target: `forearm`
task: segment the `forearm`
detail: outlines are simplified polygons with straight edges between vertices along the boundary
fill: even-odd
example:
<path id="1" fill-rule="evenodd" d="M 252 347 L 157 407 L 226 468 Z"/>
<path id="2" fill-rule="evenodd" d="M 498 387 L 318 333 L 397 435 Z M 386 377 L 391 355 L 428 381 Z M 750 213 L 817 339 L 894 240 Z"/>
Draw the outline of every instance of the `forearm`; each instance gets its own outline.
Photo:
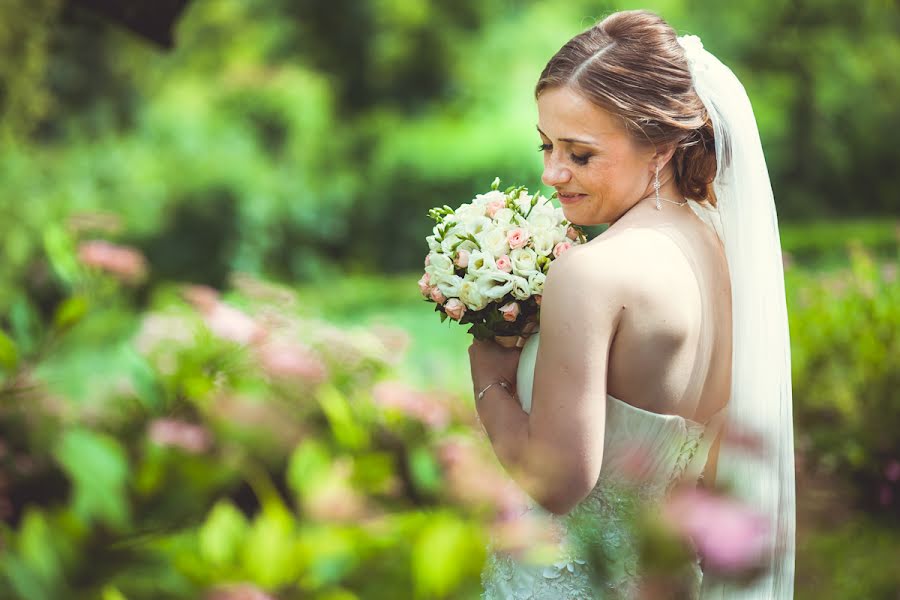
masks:
<path id="1" fill-rule="evenodd" d="M 536 487 L 536 477 L 529 467 L 530 445 L 528 420 L 529 416 L 521 407 L 518 399 L 500 385 L 494 385 L 487 390 L 481 400 L 476 400 L 476 407 L 479 417 L 499 461 L 511 477 L 531 497 L 540 503 L 540 492 Z"/>

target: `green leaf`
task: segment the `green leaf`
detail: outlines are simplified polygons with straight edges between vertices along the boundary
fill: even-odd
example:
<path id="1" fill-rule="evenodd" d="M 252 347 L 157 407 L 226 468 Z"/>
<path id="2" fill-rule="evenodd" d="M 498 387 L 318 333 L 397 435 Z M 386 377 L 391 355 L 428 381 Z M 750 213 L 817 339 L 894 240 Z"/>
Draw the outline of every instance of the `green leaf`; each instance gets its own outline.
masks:
<path id="1" fill-rule="evenodd" d="M 437 462 L 430 451 L 426 448 L 422 447 L 417 447 L 412 450 L 409 455 L 410 467 L 412 478 L 416 485 L 422 489 L 431 492 L 437 491 L 441 484 L 441 472 Z"/>
<path id="2" fill-rule="evenodd" d="M 250 526 L 243 514 L 228 501 L 223 500 L 216 503 L 199 531 L 200 552 L 203 558 L 217 566 L 221 567 L 233 564 L 243 544 Z"/>
<path id="3" fill-rule="evenodd" d="M 491 190 L 494 191 L 498 190 L 500 183 L 500 178 L 496 176 L 491 185 Z"/>
<path id="4" fill-rule="evenodd" d="M 297 545 L 294 534 L 294 520 L 291 513 L 281 507 L 277 508 L 270 506 L 258 515 L 246 537 L 246 542 L 243 547 L 242 565 L 253 581 L 265 587 L 277 587 L 288 583 L 297 579 L 303 569 L 303 564 L 297 558 Z"/>
<path id="5" fill-rule="evenodd" d="M 62 302 L 57 308 L 54 315 L 54 327 L 58 330 L 64 330 L 74 325 L 83 319 L 87 313 L 89 306 L 87 299 L 82 296 L 71 296 Z"/>
<path id="6" fill-rule="evenodd" d="M 76 281 L 80 271 L 80 267 L 76 259 L 76 253 L 74 241 L 61 226 L 49 226 L 44 231 L 43 239 L 45 252 L 56 275 L 65 283 L 70 286 Z"/>
<path id="7" fill-rule="evenodd" d="M 115 528 L 122 528 L 127 524 L 129 517 L 126 490 L 128 463 L 125 452 L 117 440 L 106 435 L 79 428 L 67 431 L 54 450 L 54 456 L 73 483 L 74 491 L 72 502 L 73 511 L 81 518 L 87 521 L 99 521 Z"/>
<path id="8" fill-rule="evenodd" d="M 297 446 L 291 456 L 288 465 L 286 475 L 288 485 L 295 495 L 299 497 L 308 493 L 327 477 L 332 458 L 326 448 L 318 441 L 308 438 Z"/>
<path id="9" fill-rule="evenodd" d="M 423 598 L 446 597 L 457 587 L 469 573 L 476 571 L 482 558 L 478 551 L 479 546 L 477 538 L 466 524 L 454 516 L 443 514 L 432 518 L 424 528 L 414 544 L 412 558 L 412 567 L 416 597 Z"/>
<path id="10" fill-rule="evenodd" d="M 19 357 L 15 342 L 0 328 L 0 370 L 13 371 L 18 364 Z"/>
<path id="11" fill-rule="evenodd" d="M 331 426 L 334 437 L 340 444 L 349 448 L 358 449 L 368 444 L 368 431 L 356 421 L 346 397 L 335 386 L 323 385 L 318 390 L 317 399 Z"/>

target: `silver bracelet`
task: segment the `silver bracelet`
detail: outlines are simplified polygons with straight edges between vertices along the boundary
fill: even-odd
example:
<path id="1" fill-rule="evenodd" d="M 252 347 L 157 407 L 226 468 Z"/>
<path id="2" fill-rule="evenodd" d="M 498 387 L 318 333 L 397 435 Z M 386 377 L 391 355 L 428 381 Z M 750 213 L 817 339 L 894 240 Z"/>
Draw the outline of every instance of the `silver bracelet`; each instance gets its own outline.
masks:
<path id="1" fill-rule="evenodd" d="M 503 380 L 499 380 L 489 384 L 478 393 L 477 400 L 481 401 L 484 395 L 488 389 L 494 385 L 499 385 L 503 387 L 508 393 L 512 394 L 510 386 L 507 382 Z"/>

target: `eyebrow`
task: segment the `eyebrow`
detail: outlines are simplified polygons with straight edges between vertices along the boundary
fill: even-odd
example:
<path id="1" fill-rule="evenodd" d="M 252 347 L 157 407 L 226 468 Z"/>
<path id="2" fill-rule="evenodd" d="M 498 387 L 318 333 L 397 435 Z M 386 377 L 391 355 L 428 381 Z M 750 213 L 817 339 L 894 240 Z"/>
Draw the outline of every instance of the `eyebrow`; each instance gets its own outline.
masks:
<path id="1" fill-rule="evenodd" d="M 591 146 L 598 146 L 594 142 L 586 141 L 573 138 L 560 138 L 560 141 Z M 538 132 L 546 137 L 548 137 L 540 128 L 536 124 L 536 128 Z"/>

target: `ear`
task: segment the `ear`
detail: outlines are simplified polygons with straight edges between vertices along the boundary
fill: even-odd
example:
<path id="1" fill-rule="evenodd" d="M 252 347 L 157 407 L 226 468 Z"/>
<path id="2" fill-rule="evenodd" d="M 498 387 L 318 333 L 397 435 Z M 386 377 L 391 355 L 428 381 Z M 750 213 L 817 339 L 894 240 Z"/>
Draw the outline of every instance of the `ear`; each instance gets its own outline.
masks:
<path id="1" fill-rule="evenodd" d="M 650 167 L 651 171 L 655 171 L 656 165 L 659 165 L 661 171 L 671 159 L 677 147 L 674 143 L 669 145 L 658 147 L 656 151 L 653 155 L 650 162 Z"/>

